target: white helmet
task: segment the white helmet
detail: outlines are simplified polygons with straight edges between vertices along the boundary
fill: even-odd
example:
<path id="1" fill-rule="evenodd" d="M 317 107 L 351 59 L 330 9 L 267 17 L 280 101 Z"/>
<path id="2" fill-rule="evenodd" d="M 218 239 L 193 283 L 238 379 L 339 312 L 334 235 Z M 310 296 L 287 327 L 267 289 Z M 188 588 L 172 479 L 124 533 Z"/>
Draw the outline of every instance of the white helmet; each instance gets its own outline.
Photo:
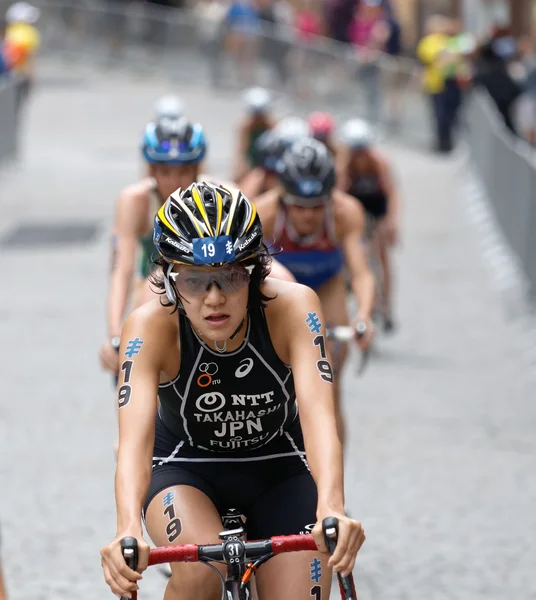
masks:
<path id="1" fill-rule="evenodd" d="M 279 137 L 287 142 L 291 143 L 300 139 L 312 136 L 312 131 L 310 126 L 304 119 L 294 116 L 290 116 L 284 118 L 278 122 L 274 129 L 274 130 Z"/>
<path id="2" fill-rule="evenodd" d="M 39 20 L 41 12 L 40 9 L 27 2 L 21 1 L 13 4 L 8 8 L 5 15 L 5 19 L 7 23 L 21 23 L 34 24 Z"/>
<path id="3" fill-rule="evenodd" d="M 357 150 L 367 148 L 374 143 L 375 137 L 373 130 L 365 120 L 355 118 L 346 122 L 343 127 L 341 133 L 341 139 L 343 144 L 351 149 Z"/>
<path id="4" fill-rule="evenodd" d="M 157 119 L 166 118 L 177 119 L 183 116 L 184 108 L 182 101 L 178 97 L 171 95 L 167 95 L 162 97 L 156 102 L 154 106 L 155 118 Z"/>
<path id="5" fill-rule="evenodd" d="M 254 87 L 249 89 L 244 93 L 243 97 L 246 107 L 250 112 L 257 113 L 267 113 L 271 108 L 271 95 L 267 90 L 261 87 Z"/>

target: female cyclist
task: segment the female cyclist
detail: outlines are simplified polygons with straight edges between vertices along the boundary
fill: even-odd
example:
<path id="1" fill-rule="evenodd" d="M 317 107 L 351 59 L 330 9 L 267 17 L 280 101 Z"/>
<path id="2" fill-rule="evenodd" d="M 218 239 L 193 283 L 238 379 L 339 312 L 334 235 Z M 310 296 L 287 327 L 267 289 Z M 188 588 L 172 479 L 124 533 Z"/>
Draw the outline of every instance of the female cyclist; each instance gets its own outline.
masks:
<path id="1" fill-rule="evenodd" d="M 276 258 L 291 271 L 298 282 L 310 287 L 318 293 L 328 326 L 347 325 L 349 320 L 346 302 L 346 293 L 343 266 L 347 267 L 359 308 L 355 323 L 366 329 L 365 335 L 357 341 L 363 349 L 368 348 L 372 335 L 371 313 L 374 302 L 374 278 L 368 266 L 366 256 L 360 244 L 364 226 L 364 213 L 360 206 L 348 195 L 335 188 L 335 170 L 332 156 L 323 144 L 311 138 L 306 138 L 293 144 L 284 154 L 278 166 L 281 185 L 258 198 L 258 208 L 266 240 L 274 240 L 274 248 L 283 250 Z M 344 431 L 340 400 L 339 378 L 337 376 L 334 391 L 339 435 L 344 442 Z M 334 358 L 336 374 L 341 370 L 346 356 L 346 346 L 336 347 Z"/>
<path id="2" fill-rule="evenodd" d="M 381 270 L 381 285 L 377 298 L 381 301 L 380 310 L 384 319 L 384 330 L 389 333 L 394 327 L 392 311 L 392 270 L 390 258 L 390 250 L 398 241 L 400 210 L 400 200 L 389 159 L 374 146 L 374 135 L 367 122 L 354 118 L 345 124 L 342 131 L 342 147 L 340 159 L 339 180 L 342 189 L 358 200 L 366 212 L 367 218 L 367 238 L 370 242 L 372 251 L 378 256 Z"/>
<path id="3" fill-rule="evenodd" d="M 218 543 L 222 512 L 233 506 L 246 516 L 249 540 L 298 533 L 316 522 L 312 532 L 320 552 L 280 555 L 259 567 L 255 581 L 260 600 L 292 600 L 311 596 L 310 564 L 314 559 L 321 561 L 319 581 L 324 599 L 329 597 L 332 567 L 343 575 L 350 573 L 365 536 L 361 525 L 344 514 L 343 466 L 341 445 L 336 430 L 331 368 L 325 352 L 323 313 L 317 295 L 305 286 L 266 277 L 270 260 L 256 208 L 240 191 L 200 182 L 172 195 L 155 217 L 154 238 L 163 271 L 154 281 L 168 301 L 156 298 L 131 313 L 122 329 L 120 354 L 122 362 L 118 396 L 120 440 L 115 482 L 117 513 L 117 535 L 101 552 L 105 578 L 114 593 L 129 598 L 141 576 L 126 566 L 120 547 L 121 537 L 132 536 L 138 540 L 140 572 L 147 566 L 149 548 L 142 537 L 142 514 L 150 537 L 156 545 Z M 174 563 L 164 600 L 192 597 L 208 600 L 219 596 L 219 578 L 202 564 Z M 329 559 L 322 539 L 321 520 L 331 514 L 340 520 L 337 550 Z"/>
<path id="4" fill-rule="evenodd" d="M 335 158 L 338 150 L 337 149 L 334 139 L 333 140 L 335 129 L 335 122 L 331 114 L 326 112 L 312 112 L 308 118 L 308 123 L 312 133 L 313 138 L 325 144 Z"/>
<path id="5" fill-rule="evenodd" d="M 256 87 L 247 90 L 244 96 L 244 101 L 246 109 L 246 114 L 239 126 L 238 139 L 238 148 L 236 162 L 234 169 L 233 180 L 239 183 L 254 165 L 254 146 L 257 139 L 266 131 L 274 127 L 275 120 L 271 113 L 272 104 L 269 92 L 263 88 Z"/>
<path id="6" fill-rule="evenodd" d="M 200 165 L 206 153 L 207 145 L 203 129 L 199 123 L 191 123 L 184 118 L 178 119 L 163 118 L 146 126 L 141 148 L 143 156 L 148 165 L 148 176 L 137 183 L 129 186 L 122 191 L 117 202 L 113 232 L 113 256 L 107 306 L 108 328 L 108 339 L 101 348 L 100 357 L 103 368 L 117 374 L 119 367 L 118 351 L 122 324 L 127 305 L 138 248 L 142 250 L 138 282 L 143 282 L 149 274 L 154 246 L 152 236 L 154 215 L 169 195 L 179 187 L 185 188 L 198 179 Z M 138 284 L 137 293 L 142 289 Z M 134 304 L 140 301 L 134 298 Z"/>

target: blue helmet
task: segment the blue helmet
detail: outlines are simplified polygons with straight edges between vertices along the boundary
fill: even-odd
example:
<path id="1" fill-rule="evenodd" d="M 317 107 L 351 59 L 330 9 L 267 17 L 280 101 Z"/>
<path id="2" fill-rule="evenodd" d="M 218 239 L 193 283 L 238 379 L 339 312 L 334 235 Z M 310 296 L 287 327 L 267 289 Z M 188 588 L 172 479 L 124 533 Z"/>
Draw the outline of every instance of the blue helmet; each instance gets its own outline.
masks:
<path id="1" fill-rule="evenodd" d="M 207 144 L 202 126 L 198 123 L 191 123 L 183 117 L 178 119 L 168 118 L 160 118 L 146 126 L 141 147 L 144 158 L 151 164 L 157 164 L 162 163 L 170 165 L 177 165 L 198 163 L 204 158 L 207 148 Z"/>

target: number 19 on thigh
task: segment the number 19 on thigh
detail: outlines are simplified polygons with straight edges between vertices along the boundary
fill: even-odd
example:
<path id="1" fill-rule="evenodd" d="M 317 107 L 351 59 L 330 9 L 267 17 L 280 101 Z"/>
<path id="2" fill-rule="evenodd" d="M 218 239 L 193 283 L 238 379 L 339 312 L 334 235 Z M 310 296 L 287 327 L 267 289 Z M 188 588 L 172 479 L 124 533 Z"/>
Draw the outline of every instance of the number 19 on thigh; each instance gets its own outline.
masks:
<path id="1" fill-rule="evenodd" d="M 175 505 L 171 504 L 165 508 L 164 513 L 170 520 L 166 527 L 166 531 L 167 537 L 169 542 L 172 543 L 178 538 L 182 531 L 182 524 L 180 519 L 175 517 L 175 511 L 174 506 Z"/>

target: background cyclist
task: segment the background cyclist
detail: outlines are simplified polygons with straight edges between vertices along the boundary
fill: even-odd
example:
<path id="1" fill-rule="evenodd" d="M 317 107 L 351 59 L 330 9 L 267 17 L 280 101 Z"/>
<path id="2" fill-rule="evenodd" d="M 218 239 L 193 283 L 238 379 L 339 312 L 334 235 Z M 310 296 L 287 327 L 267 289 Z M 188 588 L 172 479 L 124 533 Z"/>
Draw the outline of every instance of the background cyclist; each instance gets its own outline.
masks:
<path id="1" fill-rule="evenodd" d="M 325 144 L 335 158 L 337 154 L 337 146 L 334 139 L 335 129 L 335 122 L 331 114 L 327 112 L 321 112 L 317 111 L 310 114 L 308 118 L 308 123 L 312 133 L 311 132 L 312 137 Z"/>
<path id="2" fill-rule="evenodd" d="M 206 154 L 207 144 L 202 126 L 198 123 L 191 123 L 186 118 L 176 119 L 163 118 L 146 125 L 140 149 L 148 167 L 148 176 L 124 189 L 117 200 L 113 232 L 112 266 L 107 303 L 108 338 L 101 348 L 100 355 L 103 368 L 115 374 L 119 367 L 118 351 L 122 324 L 129 298 L 132 281 L 136 266 L 136 259 L 141 249 L 137 274 L 136 291 L 141 293 L 141 285 L 149 275 L 154 247 L 152 236 L 154 215 L 169 195 L 179 187 L 185 188 L 198 179 L 201 162 Z M 134 298 L 132 303 L 136 304 L 138 300 Z"/>
<path id="3" fill-rule="evenodd" d="M 352 323 L 366 327 L 366 334 L 358 342 L 363 349 L 368 349 L 373 333 L 371 314 L 374 303 L 374 277 L 368 266 L 366 255 L 360 242 L 364 231 L 364 212 L 352 197 L 335 188 L 335 168 L 332 156 L 324 144 L 311 138 L 306 138 L 293 144 L 285 153 L 278 166 L 280 185 L 259 198 L 257 203 L 267 242 L 273 242 L 274 251 L 283 250 L 276 258 L 293 274 L 297 281 L 315 290 L 319 296 L 328 326 L 348 325 L 347 296 L 343 268 L 347 268 L 359 309 Z M 334 392 L 340 438 L 344 441 L 344 427 L 340 402 L 339 378 L 336 377 Z M 347 350 L 346 345 L 338 345 L 334 359 L 335 370 L 338 375 L 345 361 Z"/>
<path id="4" fill-rule="evenodd" d="M 393 272 L 391 258 L 391 250 L 398 243 L 400 216 L 400 196 L 393 174 L 393 170 L 389 158 L 375 146 L 375 136 L 368 123 L 359 119 L 349 120 L 343 127 L 341 150 L 339 164 L 339 181 L 342 189 L 358 200 L 366 212 L 367 218 L 367 238 L 370 242 L 371 249 L 379 259 L 380 277 L 377 299 L 379 312 L 383 317 L 384 331 L 389 332 L 394 329 L 392 292 Z"/>
<path id="5" fill-rule="evenodd" d="M 254 159 L 254 148 L 256 140 L 266 131 L 274 127 L 276 121 L 272 113 L 272 101 L 270 93 L 265 88 L 255 87 L 247 90 L 244 95 L 244 102 L 246 113 L 239 125 L 238 134 L 238 145 L 236 158 L 232 176 L 233 181 L 240 182 L 245 175 L 255 166 Z"/>

